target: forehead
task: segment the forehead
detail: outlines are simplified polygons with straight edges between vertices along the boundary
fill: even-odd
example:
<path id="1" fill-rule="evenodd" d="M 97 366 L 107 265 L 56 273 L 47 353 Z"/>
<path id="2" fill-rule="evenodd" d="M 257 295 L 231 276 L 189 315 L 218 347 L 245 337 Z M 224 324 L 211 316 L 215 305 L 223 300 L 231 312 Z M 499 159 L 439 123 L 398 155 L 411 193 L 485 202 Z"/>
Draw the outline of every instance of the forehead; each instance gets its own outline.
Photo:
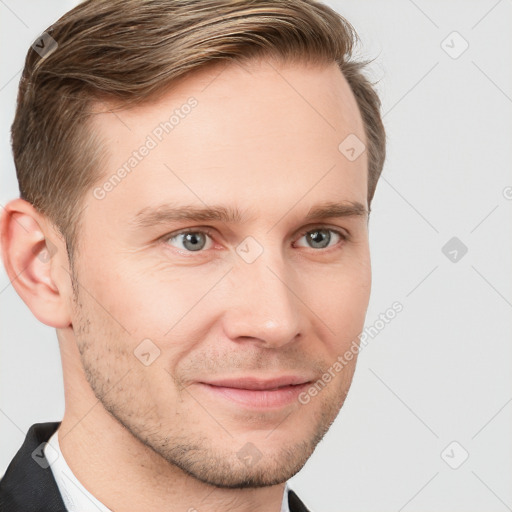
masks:
<path id="1" fill-rule="evenodd" d="M 262 60 L 241 64 L 220 64 L 195 73 L 181 80 L 156 100 L 135 108 L 110 110 L 114 105 L 99 104 L 100 113 L 92 118 L 92 128 L 103 138 L 106 154 L 102 176 L 96 184 L 106 193 L 100 201 L 92 193 L 87 196 L 88 210 L 128 221 L 134 213 L 152 204 L 179 203 L 216 204 L 234 201 L 251 211 L 278 211 L 302 200 L 307 211 L 313 202 L 347 200 L 366 204 L 367 182 L 367 152 L 351 162 L 338 147 L 349 135 L 365 142 L 364 128 L 357 104 L 348 84 L 335 63 L 327 65 L 285 64 Z"/>

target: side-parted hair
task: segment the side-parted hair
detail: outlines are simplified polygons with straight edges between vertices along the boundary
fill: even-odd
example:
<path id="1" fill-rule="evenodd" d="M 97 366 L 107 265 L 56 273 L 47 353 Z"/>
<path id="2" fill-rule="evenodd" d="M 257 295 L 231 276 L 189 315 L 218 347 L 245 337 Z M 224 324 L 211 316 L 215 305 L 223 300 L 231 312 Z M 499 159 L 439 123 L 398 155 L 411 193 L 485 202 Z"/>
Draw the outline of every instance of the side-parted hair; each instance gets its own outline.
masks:
<path id="1" fill-rule="evenodd" d="M 221 61 L 244 62 L 254 58 L 275 58 L 284 62 L 337 63 L 356 98 L 365 128 L 368 163 L 368 206 L 370 206 L 385 159 L 385 133 L 380 113 L 380 100 L 372 84 L 363 73 L 368 62 L 354 61 L 351 57 L 359 38 L 350 23 L 328 6 L 314 0 L 86 0 L 63 16 L 46 30 L 40 45 L 52 49 L 45 54 L 35 44 L 28 51 L 19 87 L 16 112 L 12 128 L 12 148 L 21 197 L 29 202 L 55 225 L 64 237 L 71 262 L 78 243 L 78 229 L 85 195 L 102 176 L 102 144 L 91 128 L 92 105 L 106 100 L 124 108 L 154 100 L 175 82 L 189 74 Z"/>

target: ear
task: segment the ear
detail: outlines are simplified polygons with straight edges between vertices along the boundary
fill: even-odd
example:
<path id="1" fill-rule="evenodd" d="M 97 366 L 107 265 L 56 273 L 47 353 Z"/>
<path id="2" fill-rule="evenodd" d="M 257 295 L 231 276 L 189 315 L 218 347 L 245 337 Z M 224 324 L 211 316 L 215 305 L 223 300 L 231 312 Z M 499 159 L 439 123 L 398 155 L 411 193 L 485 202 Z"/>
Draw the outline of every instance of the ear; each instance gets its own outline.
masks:
<path id="1" fill-rule="evenodd" d="M 72 290 L 67 253 L 63 237 L 53 227 L 51 223 L 28 202 L 22 199 L 16 199 L 5 205 L 0 222 L 0 242 L 5 269 L 13 287 L 38 320 L 51 327 L 64 328 L 71 324 L 70 305 L 72 297 L 70 294 Z"/>

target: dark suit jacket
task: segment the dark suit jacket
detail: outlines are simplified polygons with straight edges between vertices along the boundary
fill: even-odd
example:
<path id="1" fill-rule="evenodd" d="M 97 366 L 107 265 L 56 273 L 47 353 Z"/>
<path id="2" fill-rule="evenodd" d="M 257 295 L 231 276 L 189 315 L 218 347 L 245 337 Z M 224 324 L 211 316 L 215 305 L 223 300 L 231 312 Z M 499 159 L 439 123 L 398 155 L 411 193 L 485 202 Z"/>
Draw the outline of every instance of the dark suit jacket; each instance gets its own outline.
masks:
<path id="1" fill-rule="evenodd" d="M 0 482 L 0 512 L 67 512 L 52 472 L 41 448 L 36 450 L 41 444 L 47 442 L 59 426 L 60 422 L 37 423 L 31 426 L 23 444 L 8 467 L 5 474 Z M 290 512 L 308 512 L 308 510 L 293 491 L 289 490 L 289 504 Z"/>

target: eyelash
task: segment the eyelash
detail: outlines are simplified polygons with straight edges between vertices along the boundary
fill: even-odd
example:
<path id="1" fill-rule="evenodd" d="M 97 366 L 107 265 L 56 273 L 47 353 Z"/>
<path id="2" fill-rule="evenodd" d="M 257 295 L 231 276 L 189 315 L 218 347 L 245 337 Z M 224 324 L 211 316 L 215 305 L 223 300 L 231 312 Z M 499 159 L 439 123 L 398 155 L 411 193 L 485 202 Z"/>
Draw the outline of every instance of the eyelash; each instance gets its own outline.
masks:
<path id="1" fill-rule="evenodd" d="M 214 235 L 214 231 L 208 228 L 189 228 L 178 232 L 164 235 L 161 239 L 166 242 L 180 235 L 185 235 L 189 233 L 202 233 L 207 235 L 213 239 Z M 299 234 L 299 239 L 309 233 L 319 230 L 329 231 L 338 235 L 342 242 L 348 240 L 349 236 L 342 231 L 325 226 L 315 226 L 302 230 Z M 336 245 L 321 249 L 309 248 L 315 251 L 328 251 L 333 249 L 340 243 L 339 241 Z M 192 254 L 196 251 L 183 251 L 188 254 Z M 182 254 L 184 252 L 178 248 L 174 248 Z M 200 250 L 196 253 L 204 253 L 204 250 Z"/>

